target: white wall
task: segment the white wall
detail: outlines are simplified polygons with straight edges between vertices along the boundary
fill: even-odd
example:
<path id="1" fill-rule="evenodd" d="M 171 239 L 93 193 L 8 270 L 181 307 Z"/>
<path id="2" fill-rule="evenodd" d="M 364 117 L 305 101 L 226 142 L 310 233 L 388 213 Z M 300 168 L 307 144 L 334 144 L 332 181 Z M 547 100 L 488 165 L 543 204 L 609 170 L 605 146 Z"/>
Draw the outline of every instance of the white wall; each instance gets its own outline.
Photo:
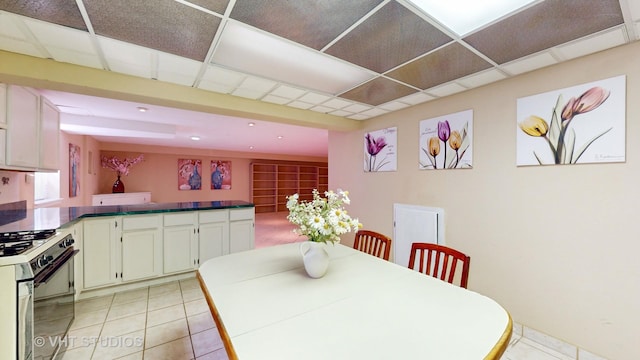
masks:
<path id="1" fill-rule="evenodd" d="M 640 129 L 638 100 L 640 96 L 640 43 L 634 43 L 455 95 L 423 104 L 365 122 L 363 131 L 331 132 L 329 159 L 330 187 L 349 190 L 352 202 L 349 211 L 368 228 L 392 235 L 392 207 L 394 202 L 440 207 L 445 209 L 446 243 L 471 255 L 469 289 L 493 297 L 508 310 L 516 321 L 610 359 L 640 359 L 640 260 L 640 244 L 637 215 L 640 202 Z M 517 98 L 607 78 L 620 75 L 627 75 L 627 127 L 626 163 L 527 167 L 516 167 L 516 102 Z M 472 170 L 427 171 L 418 169 L 419 121 L 467 109 L 474 110 L 474 157 Z M 387 173 L 364 173 L 362 169 L 364 132 L 398 126 L 398 171 Z"/>

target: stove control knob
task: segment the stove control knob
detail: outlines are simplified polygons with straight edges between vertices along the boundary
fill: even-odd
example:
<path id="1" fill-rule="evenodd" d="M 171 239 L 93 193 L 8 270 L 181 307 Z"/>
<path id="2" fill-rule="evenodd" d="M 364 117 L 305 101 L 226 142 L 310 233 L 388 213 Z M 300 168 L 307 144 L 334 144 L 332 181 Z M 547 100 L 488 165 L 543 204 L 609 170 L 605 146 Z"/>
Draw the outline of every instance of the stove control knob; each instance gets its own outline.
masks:
<path id="1" fill-rule="evenodd" d="M 42 255 L 42 257 L 38 259 L 36 263 L 38 267 L 43 267 L 47 265 L 52 259 L 53 261 L 53 256 L 49 255 Z"/>
<path id="2" fill-rule="evenodd" d="M 69 238 L 64 241 L 65 245 L 65 247 L 68 247 L 74 244 L 75 242 L 76 241 L 72 238 Z"/>

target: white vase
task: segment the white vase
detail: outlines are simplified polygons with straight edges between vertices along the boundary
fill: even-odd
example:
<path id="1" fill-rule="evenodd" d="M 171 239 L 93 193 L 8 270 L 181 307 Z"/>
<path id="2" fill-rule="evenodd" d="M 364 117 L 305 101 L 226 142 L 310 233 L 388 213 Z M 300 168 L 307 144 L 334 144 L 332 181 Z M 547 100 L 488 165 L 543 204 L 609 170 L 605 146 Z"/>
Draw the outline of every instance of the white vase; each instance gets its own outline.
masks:
<path id="1" fill-rule="evenodd" d="M 304 267 L 308 275 L 312 278 L 320 278 L 326 274 L 329 263 L 329 256 L 325 248 L 326 243 L 307 241 L 300 244 L 300 249 L 303 259 Z"/>

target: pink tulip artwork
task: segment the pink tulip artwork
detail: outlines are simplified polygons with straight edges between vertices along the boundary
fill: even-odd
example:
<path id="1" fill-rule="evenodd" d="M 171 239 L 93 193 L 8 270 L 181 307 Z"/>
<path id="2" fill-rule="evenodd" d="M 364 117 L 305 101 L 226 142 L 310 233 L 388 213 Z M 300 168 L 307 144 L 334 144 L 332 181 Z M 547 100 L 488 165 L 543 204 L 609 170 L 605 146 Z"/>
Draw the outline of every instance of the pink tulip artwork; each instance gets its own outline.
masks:
<path id="1" fill-rule="evenodd" d="M 625 160 L 625 76 L 617 77 L 518 99 L 517 124 L 517 165 L 550 165 L 610 162 L 620 162 Z"/>

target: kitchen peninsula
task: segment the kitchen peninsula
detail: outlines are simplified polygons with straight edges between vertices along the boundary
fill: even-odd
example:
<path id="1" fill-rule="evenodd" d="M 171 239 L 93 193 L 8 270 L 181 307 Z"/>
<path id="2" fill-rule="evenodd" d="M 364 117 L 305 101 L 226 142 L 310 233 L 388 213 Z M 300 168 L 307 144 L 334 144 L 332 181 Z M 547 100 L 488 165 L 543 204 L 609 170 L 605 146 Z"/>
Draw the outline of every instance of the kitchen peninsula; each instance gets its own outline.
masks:
<path id="1" fill-rule="evenodd" d="M 201 263 L 211 258 L 254 248 L 254 205 L 246 201 L 223 201 L 164 203 L 153 203 L 111 206 L 91 206 L 60 208 L 44 208 L 25 210 L 16 210 L 19 216 L 16 220 L 0 226 L 0 233 L 35 232 L 57 229 L 61 234 L 71 234 L 75 240 L 75 248 L 80 250 L 80 255 L 76 257 L 75 282 L 78 295 L 94 291 L 101 293 L 112 291 L 117 284 L 118 289 L 141 286 L 150 282 L 161 282 L 171 280 L 177 276 L 191 276 Z M 47 244 L 47 240 L 38 247 L 19 255 L 0 258 L 0 266 L 30 260 L 30 254 L 40 253 Z"/>

